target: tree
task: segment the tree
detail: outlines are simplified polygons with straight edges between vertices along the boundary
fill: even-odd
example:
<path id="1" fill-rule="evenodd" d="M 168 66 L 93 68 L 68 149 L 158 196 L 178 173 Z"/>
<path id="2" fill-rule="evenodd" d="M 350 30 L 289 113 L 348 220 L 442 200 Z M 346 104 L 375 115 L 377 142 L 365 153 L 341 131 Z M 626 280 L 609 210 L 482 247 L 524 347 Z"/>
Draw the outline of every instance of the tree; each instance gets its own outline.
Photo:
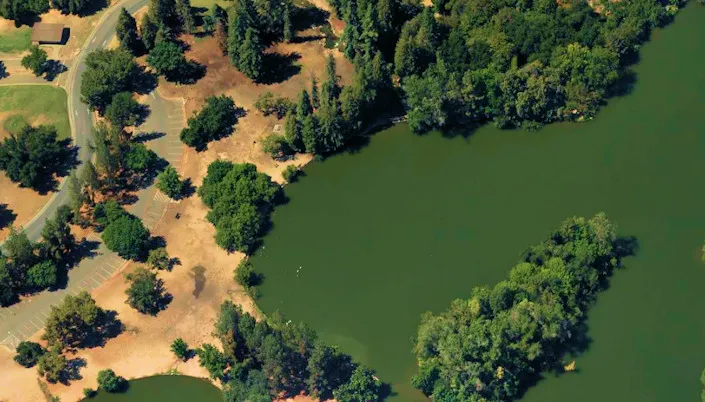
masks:
<path id="1" fill-rule="evenodd" d="M 175 355 L 178 358 L 184 361 L 188 359 L 190 352 L 188 345 L 182 338 L 177 338 L 171 345 L 171 350 Z"/>
<path id="2" fill-rule="evenodd" d="M 57 269 L 55 263 L 50 260 L 46 260 L 33 265 L 27 272 L 26 285 L 31 288 L 41 289 L 53 287 L 57 282 Z"/>
<path id="3" fill-rule="evenodd" d="M 306 386 L 309 394 L 316 398 L 323 400 L 332 398 L 334 390 L 347 382 L 352 373 L 353 365 L 349 357 L 341 353 L 335 349 L 319 341 L 315 343 L 307 363 L 307 368 L 308 376 L 306 380 Z"/>
<path id="4" fill-rule="evenodd" d="M 75 239 L 69 226 L 72 212 L 68 206 L 64 205 L 58 208 L 54 218 L 47 220 L 42 230 L 43 247 L 49 259 L 56 261 L 63 261 L 64 259 L 73 248 L 75 244 Z"/>
<path id="5" fill-rule="evenodd" d="M 33 367 L 38 361 L 40 357 L 46 353 L 45 349 L 41 347 L 38 343 L 27 341 L 21 341 L 16 348 L 16 353 L 14 360 L 19 364 L 27 368 Z"/>
<path id="6" fill-rule="evenodd" d="M 293 41 L 296 35 L 295 33 L 293 24 L 291 18 L 291 10 L 289 4 L 290 3 L 286 3 L 286 7 L 283 16 L 284 20 L 283 27 L 283 37 L 284 41 L 289 42 L 289 43 Z"/>
<path id="7" fill-rule="evenodd" d="M 147 62 L 161 75 L 164 75 L 168 81 L 175 81 L 179 82 L 184 80 L 189 67 L 189 63 L 186 59 L 180 46 L 171 41 L 166 40 L 158 43 L 154 46 L 147 58 Z"/>
<path id="8" fill-rule="evenodd" d="M 239 58 L 236 67 L 246 76 L 254 81 L 258 81 L 262 75 L 263 56 L 264 48 L 258 36 L 258 32 L 253 27 L 248 27 L 246 31 L 244 40 L 240 46 L 238 53 Z"/>
<path id="9" fill-rule="evenodd" d="M 290 111 L 286 115 L 284 135 L 291 148 L 296 151 L 300 151 L 303 150 L 302 138 L 301 133 L 301 123 L 294 112 Z"/>
<path id="10" fill-rule="evenodd" d="M 13 286 L 13 279 L 8 266 L 9 265 L 5 257 L 0 256 L 0 306 L 5 307 L 11 304 L 16 301 L 17 295 Z"/>
<path id="11" fill-rule="evenodd" d="M 99 333 L 104 323 L 105 311 L 97 306 L 95 302 L 87 292 L 84 291 L 74 296 L 68 294 L 60 304 L 52 307 L 46 322 L 45 333 L 41 336 L 51 345 L 57 345 L 63 347 L 75 347 L 81 345 L 92 336 Z"/>
<path id="12" fill-rule="evenodd" d="M 372 371 L 359 365 L 354 371 L 348 382 L 341 386 L 333 392 L 336 400 L 342 402 L 375 402 L 379 400 L 380 387 L 381 387 L 380 381 L 375 377 Z"/>
<path id="13" fill-rule="evenodd" d="M 281 160 L 286 159 L 287 156 L 292 154 L 292 151 L 287 140 L 286 140 L 284 136 L 275 134 L 269 134 L 262 142 L 262 150 L 276 160 Z"/>
<path id="14" fill-rule="evenodd" d="M 621 265 L 621 258 L 633 252 L 616 236 L 616 229 L 602 213 L 590 219 L 573 217 L 567 220 L 543 242 L 528 249 L 518 264 L 510 270 L 509 278 L 491 287 L 474 288 L 470 300 L 455 300 L 448 311 L 437 315 L 427 313 L 422 318 L 416 339 L 415 349 L 420 371 L 412 380 L 413 385 L 434 398 L 459 399 L 514 400 L 545 370 L 560 363 L 564 356 L 574 348 L 573 338 L 584 339 L 584 320 L 588 309 L 595 302 L 598 292 L 606 287 L 611 273 Z M 461 372 L 456 369 L 461 366 L 466 368 Z"/>
<path id="15" fill-rule="evenodd" d="M 320 107 L 320 101 L 318 85 L 317 81 L 315 77 L 313 77 L 312 80 L 312 90 L 311 94 L 312 106 L 317 109 Z"/>
<path id="16" fill-rule="evenodd" d="M 129 51 L 133 54 L 137 54 L 141 50 L 142 46 L 138 36 L 137 23 L 134 17 L 123 7 L 121 10 L 116 27 L 116 34 L 122 48 Z"/>
<path id="17" fill-rule="evenodd" d="M 206 343 L 196 350 L 196 353 L 200 360 L 199 362 L 200 366 L 206 368 L 211 378 L 216 379 L 222 379 L 224 372 L 227 367 L 227 361 L 224 355 L 215 346 Z"/>
<path id="18" fill-rule="evenodd" d="M 136 124 L 140 116 L 142 107 L 133 97 L 130 92 L 121 92 L 114 95 L 110 103 L 105 110 L 105 116 L 112 125 L 117 128 L 122 129 L 127 126 L 131 126 Z"/>
<path id="19" fill-rule="evenodd" d="M 102 238 L 107 248 L 115 252 L 124 259 L 138 260 L 143 257 L 149 242 L 150 235 L 148 230 L 144 226 L 141 220 L 131 215 L 127 215 L 119 218 L 107 225 L 102 235 Z"/>
<path id="20" fill-rule="evenodd" d="M 320 150 L 318 140 L 319 136 L 318 129 L 318 123 L 317 119 L 315 115 L 307 115 L 303 121 L 302 134 L 302 141 L 306 152 L 311 153 L 317 154 Z"/>
<path id="21" fill-rule="evenodd" d="M 22 58 L 21 63 L 23 67 L 32 71 L 36 76 L 40 76 L 44 73 L 46 64 L 48 59 L 47 53 L 42 49 L 37 46 L 30 47 L 30 52 L 31 53 Z"/>
<path id="22" fill-rule="evenodd" d="M 159 25 L 155 22 L 154 18 L 151 13 L 146 13 L 142 18 L 140 25 L 140 32 L 142 41 L 147 51 L 152 50 L 155 45 L 157 40 L 157 36 L 159 29 Z"/>
<path id="23" fill-rule="evenodd" d="M 156 315 L 159 311 L 163 309 L 167 296 L 162 279 L 157 279 L 157 275 L 153 272 L 143 268 L 137 268 L 135 271 L 127 275 L 126 278 L 130 285 L 126 291 L 127 297 L 127 303 L 138 311 L 143 314 Z"/>
<path id="24" fill-rule="evenodd" d="M 244 288 L 247 289 L 258 284 L 259 280 L 258 275 L 254 272 L 254 268 L 251 262 L 245 259 L 241 261 L 235 270 L 235 281 Z"/>
<path id="25" fill-rule="evenodd" d="M 72 171 L 69 176 L 67 180 L 67 187 L 69 196 L 68 205 L 77 223 L 81 221 L 81 210 L 83 206 L 85 199 L 84 200 L 83 186 L 80 180 L 76 176 L 75 171 Z"/>
<path id="26" fill-rule="evenodd" d="M 56 9 L 60 10 L 62 13 L 66 14 L 83 15 L 91 4 L 91 0 L 51 0 L 52 6 Z"/>
<path id="27" fill-rule="evenodd" d="M 204 150 L 209 142 L 220 138 L 229 134 L 232 130 L 232 126 L 237 123 L 238 116 L 234 101 L 228 96 L 223 95 L 221 96 L 211 96 L 206 99 L 206 105 L 199 113 L 188 119 L 188 127 L 182 130 L 180 137 L 185 144 L 194 148 L 199 151 Z"/>
<path id="28" fill-rule="evenodd" d="M 66 149 L 57 139 L 57 133 L 55 127 L 42 125 L 35 127 L 26 125 L 16 134 L 12 134 L 0 144 L 0 170 L 4 170 L 12 182 L 19 182 L 21 186 L 37 189 L 47 182 L 55 170 L 63 161 Z"/>
<path id="29" fill-rule="evenodd" d="M 217 161 L 209 164 L 208 173 L 197 193 L 203 201 L 211 210 L 207 215 L 207 219 L 216 226 L 216 242 L 222 247 L 228 250 L 248 251 L 256 242 L 261 233 L 262 223 L 266 220 L 279 193 L 279 188 L 266 174 L 258 173 L 255 166 L 247 163 L 241 164 L 234 164 L 222 161 Z"/>
<path id="30" fill-rule="evenodd" d="M 164 270 L 169 269 L 170 265 L 170 259 L 168 253 L 164 247 L 160 247 L 152 250 L 150 250 L 147 260 L 147 265 L 152 268 L 160 270 Z"/>
<path id="31" fill-rule="evenodd" d="M 106 50 L 101 49 L 88 54 L 86 58 L 86 71 L 82 74 L 81 91 L 82 101 L 102 113 L 116 94 L 131 89 L 138 71 L 138 67 L 132 55 L 124 49 Z"/>
<path id="32" fill-rule="evenodd" d="M 158 161 L 158 157 L 155 152 L 149 149 L 142 143 L 134 143 L 129 145 L 129 150 L 125 153 L 124 160 L 124 165 L 129 171 L 136 172 L 143 172 L 152 169 Z"/>
<path id="33" fill-rule="evenodd" d="M 97 377 L 98 387 L 110 393 L 118 392 L 124 388 L 126 381 L 123 377 L 117 375 L 113 370 L 110 369 L 100 370 Z"/>
<path id="34" fill-rule="evenodd" d="M 0 2 L 0 16 L 10 20 L 14 20 L 17 25 L 24 24 L 31 25 L 38 16 L 48 11 L 49 9 L 49 2 L 41 0 L 4 0 Z"/>
<path id="35" fill-rule="evenodd" d="M 157 188 L 172 199 L 180 199 L 184 191 L 184 182 L 180 179 L 178 174 L 172 166 L 169 166 L 157 176 Z"/>
<path id="36" fill-rule="evenodd" d="M 195 23 L 193 15 L 191 8 L 190 0 L 176 0 L 176 13 L 178 17 L 181 28 L 184 32 L 189 33 L 193 33 L 195 28 Z"/>
<path id="37" fill-rule="evenodd" d="M 38 366 L 38 372 L 40 376 L 45 376 L 48 382 L 55 383 L 61 381 L 66 377 L 68 368 L 68 360 L 62 355 L 59 347 L 52 347 L 48 351 L 38 358 L 37 364 Z"/>
<path id="38" fill-rule="evenodd" d="M 242 401 L 255 402 L 269 402 L 273 400 L 273 397 L 270 393 L 268 388 L 267 379 L 261 370 L 250 369 L 245 375 L 232 377 L 225 386 L 223 396 L 225 402 L 238 402 Z"/>
<path id="39" fill-rule="evenodd" d="M 214 35 L 223 55 L 228 55 L 228 36 L 226 27 L 225 23 L 221 20 L 217 20 L 216 27 Z"/>
<path id="40" fill-rule="evenodd" d="M 93 194 L 101 188 L 101 184 L 96 170 L 94 165 L 91 161 L 87 161 L 84 165 L 81 171 L 81 175 L 80 180 L 84 183 L 87 188 L 90 201 L 92 203 L 94 198 Z"/>

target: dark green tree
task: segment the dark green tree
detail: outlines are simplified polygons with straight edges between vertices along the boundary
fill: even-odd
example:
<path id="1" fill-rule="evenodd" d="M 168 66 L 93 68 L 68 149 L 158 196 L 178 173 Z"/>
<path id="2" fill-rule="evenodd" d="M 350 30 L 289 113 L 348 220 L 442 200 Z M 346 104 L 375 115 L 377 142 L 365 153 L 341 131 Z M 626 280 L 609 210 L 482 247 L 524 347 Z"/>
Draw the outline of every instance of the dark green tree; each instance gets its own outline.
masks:
<path id="1" fill-rule="evenodd" d="M 318 122 L 316 116 L 312 114 L 305 117 L 303 121 L 302 130 L 301 134 L 303 145 L 306 152 L 311 153 L 318 154 L 321 150 L 319 142 L 319 135 Z"/>
<path id="2" fill-rule="evenodd" d="M 188 345 L 182 338 L 175 339 L 170 348 L 176 357 L 184 361 L 188 359 L 190 352 Z"/>
<path id="3" fill-rule="evenodd" d="M 131 216 L 124 216 L 107 225 L 102 235 L 102 239 L 110 250 L 115 252 L 123 258 L 127 259 L 136 260 L 143 258 L 149 243 L 150 236 L 149 232 L 138 218 Z"/>
<path id="4" fill-rule="evenodd" d="M 57 133 L 55 127 L 42 125 L 35 127 L 26 125 L 16 134 L 12 134 L 0 144 L 0 167 L 13 182 L 18 182 L 21 186 L 37 189 L 46 184 L 51 182 L 50 178 L 54 171 L 63 161 L 66 150 L 65 146 L 57 140 Z"/>
<path id="5" fill-rule="evenodd" d="M 38 366 L 38 372 L 40 376 L 44 376 L 50 383 L 55 383 L 64 380 L 68 374 L 68 361 L 61 353 L 61 349 L 58 347 L 51 347 L 48 351 L 38 358 L 37 364 Z"/>
<path id="6" fill-rule="evenodd" d="M 51 0 L 53 8 L 60 10 L 62 13 L 67 14 L 82 15 L 86 12 L 91 4 L 91 0 Z"/>
<path id="7" fill-rule="evenodd" d="M 52 260 L 57 261 L 63 261 L 71 251 L 75 245 L 75 239 L 72 233 L 69 224 L 73 213 L 68 206 L 64 205 L 58 208 L 54 218 L 46 221 L 41 233 L 42 237 L 42 245 L 47 257 Z"/>
<path id="8" fill-rule="evenodd" d="M 109 393 L 113 393 L 121 391 L 125 387 L 126 381 L 123 377 L 117 375 L 112 369 L 106 369 L 102 370 L 98 373 L 97 380 L 99 389 L 104 390 Z"/>
<path id="9" fill-rule="evenodd" d="M 177 14 L 180 26 L 183 32 L 188 33 L 193 33 L 195 28 L 195 22 L 191 6 L 190 0 L 176 0 L 176 14 Z"/>
<path id="10" fill-rule="evenodd" d="M 143 314 L 155 315 L 164 308 L 165 301 L 167 300 L 167 294 L 162 280 L 158 278 L 155 273 L 144 268 L 138 268 L 133 272 L 125 276 L 130 285 L 126 291 L 127 299 L 127 304 Z"/>
<path id="11" fill-rule="evenodd" d="M 31 46 L 29 54 L 22 58 L 21 65 L 25 68 L 32 71 L 36 76 L 41 76 L 45 72 L 45 68 L 48 58 L 47 53 L 42 49 L 37 46 Z"/>
<path id="12" fill-rule="evenodd" d="M 77 347 L 82 345 L 93 336 L 97 333 L 101 331 L 102 326 L 105 322 L 105 311 L 97 306 L 95 302 L 87 292 L 83 291 L 75 296 L 67 295 L 59 305 L 52 306 L 45 325 L 45 331 L 42 336 L 51 346 L 56 345 L 60 347 Z"/>
<path id="13" fill-rule="evenodd" d="M 145 48 L 149 51 L 154 48 L 157 40 L 157 35 L 159 30 L 159 26 L 151 13 L 146 13 L 142 18 L 140 24 L 140 35 Z"/>
<path id="14" fill-rule="evenodd" d="M 172 166 L 168 166 L 166 169 L 157 176 L 157 188 L 172 199 L 179 199 L 183 195 L 184 187 L 184 182 L 182 182 L 177 172 Z"/>
<path id="15" fill-rule="evenodd" d="M 18 344 L 16 350 L 16 354 L 13 359 L 19 364 L 27 368 L 33 367 L 37 363 L 39 359 L 46 351 L 42 346 L 37 343 L 29 341 L 23 341 Z"/>
<path id="16" fill-rule="evenodd" d="M 263 60 L 263 54 L 264 48 L 258 36 L 258 32 L 253 27 L 248 27 L 245 34 L 245 38 L 240 47 L 238 54 L 239 56 L 237 68 L 250 79 L 256 81 L 261 77 Z"/>
<path id="17" fill-rule="evenodd" d="M 147 260 L 147 265 L 151 268 L 161 270 L 165 270 L 169 269 L 170 265 L 170 259 L 168 253 L 164 247 L 154 249 L 150 250 Z"/>
<path id="18" fill-rule="evenodd" d="M 374 375 L 372 371 L 362 366 L 358 366 L 354 371 L 348 382 L 336 389 L 333 394 L 336 400 L 342 402 L 375 402 L 379 400 L 381 384 L 379 380 Z"/>
<path id="19" fill-rule="evenodd" d="M 130 92 L 121 92 L 114 95 L 110 103 L 105 110 L 105 116 L 112 125 L 117 128 L 122 129 L 125 127 L 135 125 L 139 119 L 142 109 L 141 105 L 135 100 Z"/>
<path id="20" fill-rule="evenodd" d="M 135 18 L 124 8 L 122 8 L 116 27 L 116 33 L 121 46 L 135 55 L 141 48 L 141 43 L 139 39 L 139 35 Z"/>
<path id="21" fill-rule="evenodd" d="M 232 130 L 232 126 L 237 123 L 238 117 L 237 111 L 232 98 L 224 95 L 220 96 L 206 98 L 206 105 L 199 113 L 188 119 L 188 127 L 182 130 L 180 137 L 182 141 L 187 145 L 195 148 L 199 151 L 205 149 L 208 142 L 218 139 L 229 134 Z"/>
<path id="22" fill-rule="evenodd" d="M 164 40 L 158 43 L 154 46 L 147 57 L 147 61 L 160 75 L 164 75 L 168 81 L 175 81 L 179 82 L 185 80 L 189 67 L 189 63 L 186 59 L 180 46 L 173 42 Z"/>
<path id="23" fill-rule="evenodd" d="M 207 370 L 211 378 L 216 379 L 222 379 L 226 368 L 227 368 L 227 360 L 223 354 L 215 346 L 206 343 L 196 350 L 196 353 L 200 360 L 199 364 Z"/>
<path id="24" fill-rule="evenodd" d="M 114 50 L 98 50 L 88 54 L 86 58 L 86 71 L 82 74 L 81 92 L 82 100 L 92 108 L 102 113 L 116 94 L 126 91 L 132 88 L 138 69 L 133 57 L 128 51 L 121 49 Z"/>

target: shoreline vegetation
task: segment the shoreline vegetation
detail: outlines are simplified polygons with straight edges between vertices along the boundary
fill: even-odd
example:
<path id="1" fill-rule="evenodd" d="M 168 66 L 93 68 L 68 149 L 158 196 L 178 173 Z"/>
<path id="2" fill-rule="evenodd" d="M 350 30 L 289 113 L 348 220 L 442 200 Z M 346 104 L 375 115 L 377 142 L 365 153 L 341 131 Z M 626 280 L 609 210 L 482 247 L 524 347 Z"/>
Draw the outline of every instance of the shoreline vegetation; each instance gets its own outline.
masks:
<path id="1" fill-rule="evenodd" d="M 447 311 L 439 314 L 427 313 L 423 315 L 414 348 L 419 367 L 418 374 L 413 377 L 412 384 L 434 400 L 476 401 L 481 400 L 508 401 L 517 399 L 546 372 L 560 373 L 574 369 L 573 363 L 567 363 L 563 358 L 583 352 L 589 341 L 585 324 L 589 308 L 595 303 L 598 293 L 608 287 L 609 279 L 614 270 L 622 268 L 622 258 L 635 254 L 638 247 L 636 239 L 617 237 L 615 226 L 601 213 L 589 219 L 575 217 L 567 220 L 543 242 L 530 248 L 525 252 L 521 262 L 510 271 L 509 278 L 491 287 L 480 287 L 473 289 L 469 300 L 455 300 Z"/>

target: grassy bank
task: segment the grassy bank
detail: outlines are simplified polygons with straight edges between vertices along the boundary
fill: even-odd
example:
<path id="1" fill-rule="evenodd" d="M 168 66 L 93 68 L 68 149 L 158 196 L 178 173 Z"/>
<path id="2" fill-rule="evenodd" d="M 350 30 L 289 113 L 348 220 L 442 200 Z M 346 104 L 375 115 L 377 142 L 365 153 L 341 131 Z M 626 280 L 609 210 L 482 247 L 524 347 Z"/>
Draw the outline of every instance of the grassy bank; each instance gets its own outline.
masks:
<path id="1" fill-rule="evenodd" d="M 59 139 L 70 137 L 70 127 L 67 106 L 67 94 L 62 88 L 40 85 L 25 85 L 0 87 L 0 126 L 3 131 L 13 132 L 25 123 L 36 124 L 51 124 L 56 126 Z"/>
<path id="2" fill-rule="evenodd" d="M 14 28 L 6 32 L 0 33 L 0 53 L 17 53 L 29 49 L 31 42 L 30 35 L 31 37 L 31 28 L 26 26 L 18 28 Z"/>

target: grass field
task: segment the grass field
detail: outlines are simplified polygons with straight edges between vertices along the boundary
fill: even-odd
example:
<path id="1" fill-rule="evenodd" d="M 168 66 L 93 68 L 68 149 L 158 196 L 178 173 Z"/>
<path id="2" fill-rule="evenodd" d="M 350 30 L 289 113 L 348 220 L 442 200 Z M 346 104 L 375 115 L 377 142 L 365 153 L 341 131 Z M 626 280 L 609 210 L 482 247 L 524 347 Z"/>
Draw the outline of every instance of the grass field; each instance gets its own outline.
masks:
<path id="1" fill-rule="evenodd" d="M 219 5 L 224 8 L 226 8 L 233 5 L 234 3 L 230 1 L 222 0 L 192 0 L 191 2 L 191 6 L 194 7 L 199 7 L 206 8 L 210 10 L 213 5 L 217 3 Z"/>
<path id="2" fill-rule="evenodd" d="M 18 28 L 14 28 L 9 31 L 4 32 L 0 34 L 0 53 L 9 53 L 20 52 L 29 49 L 31 42 L 30 35 L 31 37 L 31 28 L 26 26 Z"/>
<path id="3" fill-rule="evenodd" d="M 26 122 L 33 124 L 51 124 L 56 127 L 59 139 L 70 137 L 70 126 L 67 108 L 67 94 L 63 89 L 51 86 L 39 85 L 19 85 L 17 86 L 6 86 L 0 87 L 0 123 L 3 129 L 9 132 L 15 131 Z"/>

